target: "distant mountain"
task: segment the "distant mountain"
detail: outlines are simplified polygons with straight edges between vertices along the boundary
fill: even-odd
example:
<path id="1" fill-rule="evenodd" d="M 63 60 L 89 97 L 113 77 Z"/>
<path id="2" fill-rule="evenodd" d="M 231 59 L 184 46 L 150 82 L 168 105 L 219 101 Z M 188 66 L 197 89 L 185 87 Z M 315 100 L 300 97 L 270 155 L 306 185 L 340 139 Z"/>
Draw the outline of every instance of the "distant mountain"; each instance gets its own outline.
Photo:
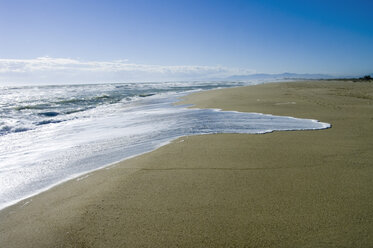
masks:
<path id="1" fill-rule="evenodd" d="M 268 74 L 261 73 L 257 74 L 241 75 L 236 75 L 225 78 L 225 80 L 234 81 L 244 81 L 248 80 L 267 79 L 277 79 L 275 80 L 284 79 L 326 79 L 335 78 L 331 76 L 324 74 L 304 74 L 290 73 L 272 74 Z"/>

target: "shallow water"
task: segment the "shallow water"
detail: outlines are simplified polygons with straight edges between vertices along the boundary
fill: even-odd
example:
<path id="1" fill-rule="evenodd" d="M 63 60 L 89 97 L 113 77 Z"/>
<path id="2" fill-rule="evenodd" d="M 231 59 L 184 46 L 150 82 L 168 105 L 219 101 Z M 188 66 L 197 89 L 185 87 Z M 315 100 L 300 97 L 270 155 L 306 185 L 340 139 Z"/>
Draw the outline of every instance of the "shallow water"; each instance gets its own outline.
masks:
<path id="1" fill-rule="evenodd" d="M 0 209 L 47 189 L 57 184 L 85 173 L 105 166 L 114 162 L 153 150 L 180 136 L 216 133 L 264 133 L 279 130 L 302 130 L 326 128 L 330 125 L 313 120 L 249 113 L 230 112 L 208 109 L 189 109 L 184 106 L 173 106 L 178 98 L 192 91 L 244 85 L 243 83 L 215 83 L 208 83 L 119 84 L 58 86 L 3 88 L 1 92 L 1 104 L 0 169 Z"/>

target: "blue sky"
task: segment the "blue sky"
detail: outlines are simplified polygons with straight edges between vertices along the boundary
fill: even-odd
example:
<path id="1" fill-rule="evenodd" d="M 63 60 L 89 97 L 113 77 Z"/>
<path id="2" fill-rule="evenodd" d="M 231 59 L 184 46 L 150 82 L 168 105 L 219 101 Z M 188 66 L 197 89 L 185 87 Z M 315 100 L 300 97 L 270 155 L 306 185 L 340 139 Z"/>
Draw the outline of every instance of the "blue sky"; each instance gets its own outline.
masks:
<path id="1" fill-rule="evenodd" d="M 0 1 L 0 80 L 6 81 L 49 80 L 58 77 L 68 81 L 91 80 L 105 81 L 148 80 L 172 80 L 230 76 L 236 74 L 293 72 L 298 73 L 323 73 L 335 75 L 360 75 L 373 72 L 373 1 L 367 0 L 344 1 L 318 0 L 299 1 L 281 0 L 243 1 L 233 0 L 221 1 L 217 0 L 159 1 L 155 0 L 117 1 L 23 0 Z"/>

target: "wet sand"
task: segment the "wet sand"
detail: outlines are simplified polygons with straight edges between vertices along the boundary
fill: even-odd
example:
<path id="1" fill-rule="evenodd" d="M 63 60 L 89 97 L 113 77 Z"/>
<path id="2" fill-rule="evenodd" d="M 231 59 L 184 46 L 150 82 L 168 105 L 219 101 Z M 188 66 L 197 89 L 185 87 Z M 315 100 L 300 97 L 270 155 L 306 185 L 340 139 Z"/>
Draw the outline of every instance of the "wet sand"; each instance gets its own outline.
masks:
<path id="1" fill-rule="evenodd" d="M 225 134 L 183 137 L 153 152 L 134 158 L 55 187 L 48 191 L 21 202 L 0 212 L 0 247 L 373 247 L 373 82 L 355 82 L 312 81 L 261 85 L 197 93 L 186 97 L 182 103 L 195 103 L 197 107 L 265 113 L 315 119 L 333 124 L 331 129 L 312 131 L 285 131 L 261 135 Z"/>

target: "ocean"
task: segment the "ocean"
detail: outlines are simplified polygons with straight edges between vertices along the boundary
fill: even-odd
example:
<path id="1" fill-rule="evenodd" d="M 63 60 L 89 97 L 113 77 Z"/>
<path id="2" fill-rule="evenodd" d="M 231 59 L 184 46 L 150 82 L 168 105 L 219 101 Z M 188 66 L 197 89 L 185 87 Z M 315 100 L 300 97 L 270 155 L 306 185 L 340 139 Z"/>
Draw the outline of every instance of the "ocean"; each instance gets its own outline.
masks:
<path id="1" fill-rule="evenodd" d="M 118 161 L 151 151 L 181 136 L 218 133 L 263 133 L 284 130 L 326 129 L 331 125 L 314 120 L 250 113 L 243 113 L 231 111 L 222 111 L 215 109 L 191 109 L 186 106 L 174 106 L 179 98 L 187 94 L 198 91 L 241 86 L 255 84 L 251 82 L 165 82 L 161 83 L 136 83 L 81 85 L 26 86 L 17 87 L 0 86 L 0 210 L 26 198 L 46 190 L 60 183 L 80 176 L 85 173 L 105 167 Z"/>

